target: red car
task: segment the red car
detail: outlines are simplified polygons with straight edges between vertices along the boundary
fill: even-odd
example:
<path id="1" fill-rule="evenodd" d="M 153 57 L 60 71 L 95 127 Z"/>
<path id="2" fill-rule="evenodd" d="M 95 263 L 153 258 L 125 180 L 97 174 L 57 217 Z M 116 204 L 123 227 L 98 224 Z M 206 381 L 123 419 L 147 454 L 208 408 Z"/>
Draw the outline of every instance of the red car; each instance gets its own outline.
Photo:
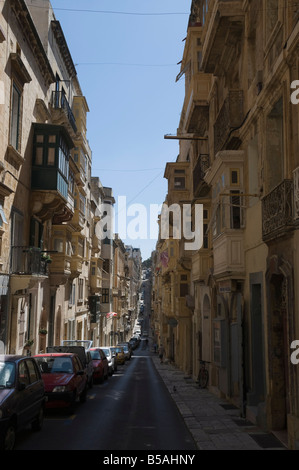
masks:
<path id="1" fill-rule="evenodd" d="M 90 352 L 92 358 L 94 370 L 94 379 L 95 383 L 97 381 L 101 383 L 106 379 L 108 379 L 109 371 L 108 361 L 102 349 L 100 348 L 92 348 L 91 347 Z"/>
<path id="2" fill-rule="evenodd" d="M 88 385 L 87 382 L 87 377 L 82 364 L 77 354 L 67 353 L 49 353 L 45 354 L 39 354 L 34 356 L 39 366 L 44 384 L 45 388 L 45 392 L 47 399 L 46 408 L 55 408 L 68 407 L 72 413 L 78 399 L 82 404 L 86 399 Z"/>

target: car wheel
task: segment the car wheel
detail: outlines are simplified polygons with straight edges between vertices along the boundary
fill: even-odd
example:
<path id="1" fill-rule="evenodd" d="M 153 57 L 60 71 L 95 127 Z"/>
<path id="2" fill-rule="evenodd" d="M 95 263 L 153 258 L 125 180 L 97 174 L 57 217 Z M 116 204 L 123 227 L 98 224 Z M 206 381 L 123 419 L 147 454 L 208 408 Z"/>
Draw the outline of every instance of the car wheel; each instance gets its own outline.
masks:
<path id="1" fill-rule="evenodd" d="M 99 383 L 102 384 L 104 383 L 105 376 L 104 375 L 104 370 L 103 373 L 101 377 L 99 379 Z"/>
<path id="2" fill-rule="evenodd" d="M 15 425 L 11 422 L 6 429 L 3 437 L 3 441 L 1 443 L 1 449 L 4 450 L 13 450 L 15 445 L 16 437 L 16 429 Z"/>
<path id="3" fill-rule="evenodd" d="M 92 388 L 94 383 L 94 379 L 93 376 L 92 376 L 89 382 L 89 388 L 91 389 Z"/>
<path id="4" fill-rule="evenodd" d="M 39 431 L 42 429 L 44 417 L 44 409 L 42 405 L 41 407 L 38 414 L 36 418 L 32 423 L 31 426 L 33 431 Z"/>
<path id="5" fill-rule="evenodd" d="M 69 407 L 69 411 L 72 415 L 74 413 L 76 405 L 76 401 L 77 395 L 75 390 L 73 393 Z"/>
<path id="6" fill-rule="evenodd" d="M 82 392 L 79 399 L 80 401 L 80 403 L 82 403 L 86 402 L 87 396 L 87 384 L 86 386 Z"/>

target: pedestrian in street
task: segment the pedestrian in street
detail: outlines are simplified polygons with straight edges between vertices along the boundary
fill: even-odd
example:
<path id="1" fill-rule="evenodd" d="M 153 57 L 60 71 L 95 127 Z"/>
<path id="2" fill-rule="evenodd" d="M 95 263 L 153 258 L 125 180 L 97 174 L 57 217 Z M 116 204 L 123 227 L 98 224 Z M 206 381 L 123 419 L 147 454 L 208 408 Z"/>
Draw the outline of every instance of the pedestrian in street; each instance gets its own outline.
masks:
<path id="1" fill-rule="evenodd" d="M 160 360 L 160 363 L 163 363 L 163 359 L 165 351 L 163 345 L 161 344 L 158 352 Z"/>

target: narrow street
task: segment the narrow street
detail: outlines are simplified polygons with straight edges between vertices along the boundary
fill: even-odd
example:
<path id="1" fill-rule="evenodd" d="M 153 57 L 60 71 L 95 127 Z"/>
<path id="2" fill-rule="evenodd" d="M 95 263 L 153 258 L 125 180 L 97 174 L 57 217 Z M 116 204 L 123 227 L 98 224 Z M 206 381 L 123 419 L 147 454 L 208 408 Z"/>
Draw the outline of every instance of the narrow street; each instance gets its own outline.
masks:
<path id="1" fill-rule="evenodd" d="M 196 446 L 162 380 L 156 370 L 151 358 L 151 353 L 143 339 L 131 359 L 123 366 L 119 366 L 117 373 L 111 377 L 103 384 L 94 385 L 89 391 L 86 404 L 78 404 L 75 415 L 70 415 L 65 412 L 47 412 L 43 428 L 40 433 L 33 433 L 26 430 L 19 434 L 16 445 L 16 450 L 127 450 L 195 450 Z"/>

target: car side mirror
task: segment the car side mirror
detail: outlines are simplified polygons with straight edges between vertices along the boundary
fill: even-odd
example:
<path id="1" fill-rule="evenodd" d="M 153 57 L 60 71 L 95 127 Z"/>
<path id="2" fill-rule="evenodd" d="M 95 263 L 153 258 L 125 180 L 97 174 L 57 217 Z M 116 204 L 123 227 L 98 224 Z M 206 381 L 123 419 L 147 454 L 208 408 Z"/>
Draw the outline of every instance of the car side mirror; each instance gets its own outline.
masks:
<path id="1" fill-rule="evenodd" d="M 82 376 L 83 374 L 84 376 L 84 370 L 79 370 L 76 375 Z"/>

